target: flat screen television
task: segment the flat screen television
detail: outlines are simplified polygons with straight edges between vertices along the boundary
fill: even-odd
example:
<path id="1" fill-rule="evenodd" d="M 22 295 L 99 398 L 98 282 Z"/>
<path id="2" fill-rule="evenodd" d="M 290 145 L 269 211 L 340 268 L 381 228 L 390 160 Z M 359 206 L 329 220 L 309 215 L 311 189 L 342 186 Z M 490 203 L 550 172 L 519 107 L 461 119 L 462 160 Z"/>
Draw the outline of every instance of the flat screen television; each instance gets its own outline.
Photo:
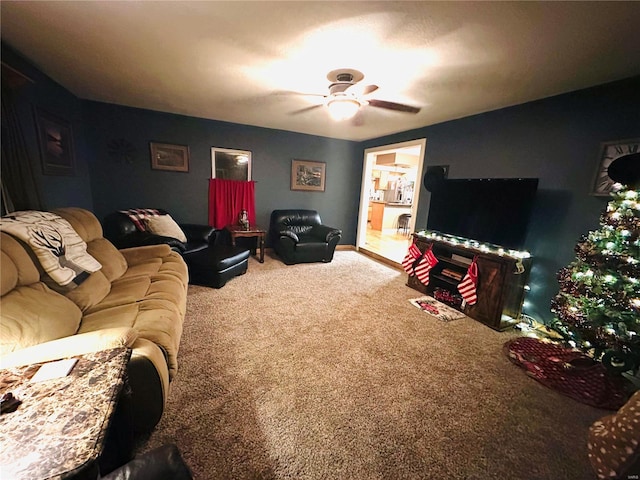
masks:
<path id="1" fill-rule="evenodd" d="M 538 178 L 510 178 L 506 179 L 444 179 L 432 190 L 427 223 L 427 229 L 482 242 L 495 244 L 509 249 L 523 250 L 532 209 L 536 194 L 538 182 Z"/>

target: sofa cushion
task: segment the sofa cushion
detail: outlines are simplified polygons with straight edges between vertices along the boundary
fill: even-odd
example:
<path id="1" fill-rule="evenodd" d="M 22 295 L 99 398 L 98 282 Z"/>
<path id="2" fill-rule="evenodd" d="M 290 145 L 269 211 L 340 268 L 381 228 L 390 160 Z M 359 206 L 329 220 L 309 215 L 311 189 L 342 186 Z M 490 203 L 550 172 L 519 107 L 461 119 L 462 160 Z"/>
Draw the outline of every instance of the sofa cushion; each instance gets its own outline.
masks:
<path id="1" fill-rule="evenodd" d="M 105 307 L 85 314 L 79 329 L 77 333 L 84 333 L 99 330 L 105 328 L 126 327 L 133 328 L 138 314 L 139 306 L 135 303 L 129 303 L 113 306 L 103 306 Z"/>
<path id="2" fill-rule="evenodd" d="M 185 234 L 179 226 L 168 213 L 167 215 L 151 216 L 145 218 L 144 222 L 147 231 L 149 231 L 154 234 L 162 236 L 175 238 L 186 244 L 187 239 Z"/>
<path id="3" fill-rule="evenodd" d="M 4 295 L 10 291 L 17 286 L 18 282 L 18 270 L 16 265 L 6 253 L 3 250 L 0 254 L 0 264 L 2 267 L 1 283 L 0 292 L 0 296 Z"/>
<path id="4" fill-rule="evenodd" d="M 149 260 L 164 257 L 171 254 L 172 250 L 167 244 L 155 244 L 151 245 L 137 247 L 133 247 L 119 250 L 125 258 L 129 268 Z"/>
<path id="5" fill-rule="evenodd" d="M 158 271 L 162 264 L 162 258 L 152 258 L 143 262 L 130 266 L 125 274 L 122 278 L 128 278 L 142 276 L 148 276 L 153 274 Z"/>
<path id="6" fill-rule="evenodd" d="M 167 274 L 173 276 L 186 288 L 188 280 L 188 273 L 186 264 L 183 259 L 178 253 L 171 251 L 167 245 L 157 245 L 153 247 L 140 247 L 131 249 L 123 250 L 129 264 L 127 272 L 123 275 L 122 280 L 138 276 L 150 276 L 158 273 Z M 144 256 L 142 252 L 135 252 L 135 250 L 145 250 L 157 247 L 163 247 L 165 254 L 154 256 Z"/>
<path id="7" fill-rule="evenodd" d="M 80 309 L 70 300 L 48 288 L 45 284 L 40 282 L 40 272 L 36 266 L 37 262 L 30 257 L 28 248 L 8 234 L 2 233 L 0 237 L 1 257 L 1 272 L 2 297 L 0 303 L 0 355 L 22 348 L 73 334 L 77 331 L 81 317 Z"/>
<path id="8" fill-rule="evenodd" d="M 67 208 L 61 208 L 53 210 L 53 213 L 55 213 L 68 221 L 84 242 L 88 243 L 96 239 L 103 237 L 103 233 L 102 226 L 93 213 L 81 208 L 73 207 L 69 207 Z"/>
<path id="9" fill-rule="evenodd" d="M 12 236 L 6 233 L 0 232 L 0 248 L 11 260 L 17 270 L 18 277 L 16 285 L 28 285 L 40 281 L 40 272 L 33 259 L 29 256 L 28 247 L 26 248 L 16 239 Z M 4 279 L 5 257 L 3 257 L 2 269 Z M 2 296 L 6 293 L 3 286 Z"/>
<path id="10" fill-rule="evenodd" d="M 87 252 L 102 264 L 102 272 L 110 282 L 121 277 L 127 269 L 127 262 L 123 255 L 117 250 L 113 244 L 104 238 L 101 224 L 92 213 L 83 209 L 70 207 L 54 210 L 55 213 L 67 220 L 78 234 L 87 244 Z"/>
<path id="11" fill-rule="evenodd" d="M 111 284 L 101 270 L 92 274 L 80 285 L 74 289 L 65 293 L 65 296 L 76 304 L 83 312 L 97 304 L 103 301 L 105 297 L 109 294 L 111 288 Z"/>
<path id="12" fill-rule="evenodd" d="M 44 283 L 38 282 L 28 286 L 17 287 L 2 297 L 0 313 L 0 355 L 8 353 L 18 349 L 72 335 L 77 332 L 82 316 L 82 312 L 72 301 L 48 288 Z"/>
<path id="13" fill-rule="evenodd" d="M 125 275 L 111 283 L 111 291 L 101 302 L 86 310 L 79 332 L 87 332 L 103 328 L 122 327 L 130 327 L 135 329 L 141 338 L 149 340 L 160 346 L 165 354 L 171 379 L 177 371 L 177 356 L 186 306 L 186 266 L 180 255 L 172 251 L 166 246 L 160 250 L 148 247 L 141 247 L 128 250 L 124 255 L 137 263 L 129 268 Z M 144 254 L 153 250 L 166 255 L 159 257 Z"/>
<path id="14" fill-rule="evenodd" d="M 83 333 L 106 328 L 125 327 L 133 328 L 138 334 L 140 338 L 152 341 L 162 349 L 165 355 L 171 379 L 177 371 L 177 356 L 182 330 L 183 316 L 182 307 L 174 303 L 173 299 L 166 295 L 160 295 L 156 293 L 152 298 L 147 297 L 137 302 L 97 309 L 85 315 L 78 333 Z"/>
<path id="15" fill-rule="evenodd" d="M 102 264 L 102 272 L 109 281 L 113 281 L 121 277 L 127 271 L 127 263 L 124 257 L 111 242 L 103 238 L 99 238 L 89 242 L 87 248 L 88 252 Z"/>
<path id="16" fill-rule="evenodd" d="M 95 306 L 86 313 L 93 313 L 93 312 L 119 305 L 123 305 L 129 303 L 135 303 L 144 298 L 149 288 L 151 281 L 150 277 L 145 275 L 130 277 L 125 276 L 111 284 L 111 290 L 109 294 L 100 304 Z"/>

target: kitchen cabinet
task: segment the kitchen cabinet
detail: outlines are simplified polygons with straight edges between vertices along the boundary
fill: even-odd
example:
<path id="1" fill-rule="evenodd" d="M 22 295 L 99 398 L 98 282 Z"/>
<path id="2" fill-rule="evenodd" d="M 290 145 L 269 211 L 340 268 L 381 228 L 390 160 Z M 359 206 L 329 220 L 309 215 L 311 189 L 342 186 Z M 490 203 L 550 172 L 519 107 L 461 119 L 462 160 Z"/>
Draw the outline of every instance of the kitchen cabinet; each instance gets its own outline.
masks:
<path id="1" fill-rule="evenodd" d="M 399 153 L 389 153 L 385 154 L 377 155 L 376 160 L 376 164 L 381 165 L 395 166 L 408 167 L 417 167 L 418 163 L 418 156 L 414 155 L 405 154 Z"/>
<path id="2" fill-rule="evenodd" d="M 383 202 L 373 201 L 375 202 L 371 202 L 372 211 L 371 212 L 371 229 L 381 231 L 382 229 L 384 213 L 384 209 L 385 203 Z"/>
<path id="3" fill-rule="evenodd" d="M 382 171 L 378 170 L 379 175 L 374 181 L 374 186 L 376 190 L 387 190 L 389 187 L 389 172 L 385 171 Z"/>
<path id="4" fill-rule="evenodd" d="M 375 201 L 370 203 L 372 208 L 371 217 L 371 229 L 379 231 L 398 228 L 398 217 L 402 214 L 411 214 L 411 205 L 405 204 L 395 204 Z"/>

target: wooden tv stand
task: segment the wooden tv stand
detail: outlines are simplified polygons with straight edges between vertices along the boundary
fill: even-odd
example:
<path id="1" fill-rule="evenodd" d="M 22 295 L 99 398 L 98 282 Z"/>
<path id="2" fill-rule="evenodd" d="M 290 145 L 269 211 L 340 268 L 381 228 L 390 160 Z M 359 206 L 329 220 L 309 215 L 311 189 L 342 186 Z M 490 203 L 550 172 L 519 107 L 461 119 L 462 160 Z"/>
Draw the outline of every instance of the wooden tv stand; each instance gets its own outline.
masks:
<path id="1" fill-rule="evenodd" d="M 437 287 L 458 295 L 457 286 L 460 281 L 451 276 L 464 277 L 473 258 L 477 256 L 478 277 L 477 292 L 477 304 L 471 305 L 453 306 L 472 318 L 500 331 L 507 329 L 519 322 L 524 296 L 525 289 L 531 266 L 531 257 L 523 258 L 514 252 L 494 246 L 484 247 L 475 242 L 427 231 L 412 234 L 415 243 L 423 253 L 432 244 L 432 250 L 438 261 L 431 271 L 429 285 L 425 286 L 415 276 L 410 275 L 407 282 L 408 286 L 432 297 Z M 449 270 L 443 274 L 444 269 Z"/>

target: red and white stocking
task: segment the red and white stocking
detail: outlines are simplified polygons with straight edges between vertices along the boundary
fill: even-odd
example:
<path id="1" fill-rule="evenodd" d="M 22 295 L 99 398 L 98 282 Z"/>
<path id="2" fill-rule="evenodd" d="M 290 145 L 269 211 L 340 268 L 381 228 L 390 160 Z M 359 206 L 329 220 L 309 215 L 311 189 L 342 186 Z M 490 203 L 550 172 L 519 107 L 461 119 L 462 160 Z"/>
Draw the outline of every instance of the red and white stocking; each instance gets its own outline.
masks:
<path id="1" fill-rule="evenodd" d="M 405 257 L 402 262 L 403 269 L 410 275 L 414 274 L 413 267 L 416 260 L 421 257 L 421 251 L 414 242 L 409 248 Z"/>
<path id="2" fill-rule="evenodd" d="M 439 262 L 429 247 L 425 252 L 422 258 L 416 267 L 415 272 L 418 279 L 426 286 L 429 284 L 430 278 L 430 270 Z"/>
<path id="3" fill-rule="evenodd" d="M 459 283 L 457 288 L 466 303 L 473 306 L 477 301 L 477 295 L 476 288 L 477 290 L 478 271 L 475 257 L 473 261 L 470 265 L 466 274 L 460 283 Z"/>

